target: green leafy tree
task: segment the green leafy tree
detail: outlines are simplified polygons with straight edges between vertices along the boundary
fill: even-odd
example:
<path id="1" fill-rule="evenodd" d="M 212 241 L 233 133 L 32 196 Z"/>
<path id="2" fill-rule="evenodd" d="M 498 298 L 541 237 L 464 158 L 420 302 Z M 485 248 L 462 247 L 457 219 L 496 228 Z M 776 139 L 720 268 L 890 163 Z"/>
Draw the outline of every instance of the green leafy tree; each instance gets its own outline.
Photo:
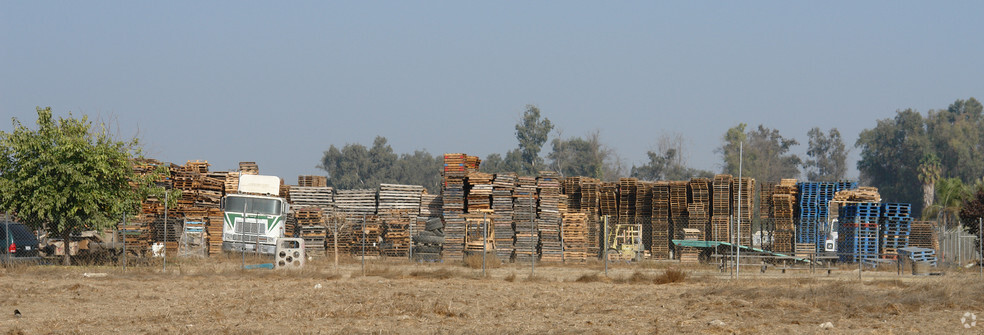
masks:
<path id="1" fill-rule="evenodd" d="M 557 138 L 552 141 L 552 151 L 547 155 L 551 162 L 550 167 L 552 170 L 560 172 L 563 176 L 583 176 L 602 179 L 604 172 L 604 166 L 610 151 L 601 142 L 599 132 L 594 132 L 586 138 L 576 137 L 565 139 Z"/>
<path id="2" fill-rule="evenodd" d="M 13 118 L 13 132 L 0 132 L 0 209 L 13 213 L 20 220 L 29 226 L 70 241 L 71 235 L 82 231 L 110 227 L 126 213 L 136 213 L 142 197 L 152 192 L 146 188 L 155 177 L 137 178 L 133 170 L 133 158 L 139 154 L 138 139 L 119 140 L 102 123 L 95 127 L 87 117 L 76 118 L 72 116 L 55 118 L 49 108 L 37 108 L 37 129 L 31 129 Z M 66 251 L 63 261 L 66 265 L 71 264 L 71 256 Z"/>
<path id="3" fill-rule="evenodd" d="M 972 97 L 967 100 L 957 100 L 945 110 L 931 110 L 925 119 L 926 132 L 933 150 L 939 158 L 943 175 L 956 177 L 968 183 L 984 175 L 984 120 L 981 103 Z"/>
<path id="4" fill-rule="evenodd" d="M 392 183 L 418 185 L 424 186 L 431 192 L 437 192 L 440 187 L 440 173 L 443 162 L 440 157 L 436 157 L 423 150 L 418 150 L 413 153 L 399 155 L 395 153 L 385 137 L 377 136 L 374 140 L 373 146 L 368 148 L 361 144 L 347 144 L 340 149 L 332 144 L 324 153 L 321 164 L 317 167 L 328 172 L 328 184 L 334 188 L 343 189 L 376 188 L 382 183 Z"/>
<path id="5" fill-rule="evenodd" d="M 740 146 L 744 141 L 744 155 L 742 167 L 742 176 L 753 178 L 761 182 L 777 182 L 783 178 L 794 178 L 798 176 L 801 159 L 797 156 L 789 152 L 793 145 L 799 145 L 795 139 L 782 137 L 777 129 L 769 129 L 760 124 L 756 130 L 746 132 L 746 124 L 742 123 L 727 131 L 723 137 L 724 143 L 717 151 L 722 155 L 724 164 L 723 173 L 739 176 L 739 162 Z"/>
<path id="6" fill-rule="evenodd" d="M 883 198 L 889 201 L 912 203 L 915 214 L 922 212 L 921 190 L 922 186 L 919 180 L 919 159 L 933 153 L 924 125 L 924 120 L 919 113 L 911 109 L 897 111 L 895 118 L 878 120 L 876 127 L 861 132 L 855 146 L 861 149 L 860 156 L 857 166 L 860 172 L 861 182 L 878 188 Z"/>
<path id="7" fill-rule="evenodd" d="M 519 149 L 514 149 L 507 152 L 505 157 L 497 153 L 494 153 L 487 156 L 480 166 L 480 170 L 487 173 L 499 173 L 512 172 L 521 175 L 525 175 L 526 171 L 524 163 Z"/>
<path id="8" fill-rule="evenodd" d="M 809 140 L 807 154 L 809 158 L 803 165 L 808 180 L 813 181 L 836 181 L 844 179 L 847 169 L 846 161 L 847 153 L 840 132 L 835 128 L 831 128 L 826 135 L 817 126 L 808 131 Z"/>
<path id="9" fill-rule="evenodd" d="M 516 132 L 516 136 L 519 142 L 519 150 L 524 166 L 524 172 L 529 175 L 535 175 L 543 164 L 543 159 L 540 154 L 542 147 L 547 141 L 549 133 L 554 127 L 548 118 L 541 118 L 541 112 L 535 105 L 527 105 L 521 121 L 515 126 Z"/>
<path id="10" fill-rule="evenodd" d="M 949 225 L 956 222 L 963 204 L 967 200 L 973 195 L 969 186 L 965 184 L 958 178 L 943 178 L 938 181 L 936 187 L 936 200 L 933 206 L 927 208 L 923 213 L 923 217 L 930 218 L 939 218 Z"/>

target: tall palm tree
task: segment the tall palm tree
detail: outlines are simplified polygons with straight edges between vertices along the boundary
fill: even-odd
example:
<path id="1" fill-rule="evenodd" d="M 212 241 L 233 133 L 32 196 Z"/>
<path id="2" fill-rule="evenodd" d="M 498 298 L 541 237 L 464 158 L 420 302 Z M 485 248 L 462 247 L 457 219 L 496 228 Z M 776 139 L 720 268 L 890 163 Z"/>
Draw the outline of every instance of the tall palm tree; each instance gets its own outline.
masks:
<path id="1" fill-rule="evenodd" d="M 935 184 L 940 178 L 941 171 L 940 164 L 940 159 L 934 155 L 930 154 L 923 158 L 918 170 L 919 170 L 918 178 L 922 184 L 923 196 L 923 204 L 922 208 L 926 211 L 933 206 L 935 193 Z"/>

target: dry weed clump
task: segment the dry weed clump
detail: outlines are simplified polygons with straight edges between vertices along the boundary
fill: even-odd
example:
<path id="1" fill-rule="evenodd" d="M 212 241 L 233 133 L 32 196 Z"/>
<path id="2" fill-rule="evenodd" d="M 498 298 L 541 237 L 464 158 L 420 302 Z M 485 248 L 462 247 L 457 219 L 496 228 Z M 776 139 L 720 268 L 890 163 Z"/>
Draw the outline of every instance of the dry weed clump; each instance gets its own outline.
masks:
<path id="1" fill-rule="evenodd" d="M 352 278 L 365 276 L 366 277 L 379 277 L 389 279 L 394 279 L 403 278 L 404 276 L 403 272 L 397 269 L 391 267 L 385 266 L 368 266 L 363 273 L 362 271 L 356 271 L 351 274 Z"/>
<path id="2" fill-rule="evenodd" d="M 464 261 L 465 266 L 474 269 L 481 269 L 483 265 L 483 258 L 481 254 L 473 254 L 465 256 Z M 502 266 L 502 262 L 492 253 L 488 253 L 485 259 L 485 268 L 498 268 Z"/>
<path id="3" fill-rule="evenodd" d="M 591 273 L 589 274 L 584 274 L 580 276 L 576 279 L 574 281 L 578 283 L 587 283 L 602 282 L 609 283 L 613 281 L 609 278 L 604 276 L 600 273 Z"/>
<path id="4" fill-rule="evenodd" d="M 444 268 L 440 268 L 435 270 L 415 270 L 410 272 L 409 276 L 414 278 L 429 279 L 447 279 L 465 276 L 459 271 L 451 269 Z"/>
<path id="5" fill-rule="evenodd" d="M 656 275 L 637 271 L 626 277 L 618 277 L 610 281 L 619 284 L 651 284 L 660 285 L 680 282 L 684 282 L 688 276 L 686 272 L 676 269 L 667 269 L 662 274 Z"/>

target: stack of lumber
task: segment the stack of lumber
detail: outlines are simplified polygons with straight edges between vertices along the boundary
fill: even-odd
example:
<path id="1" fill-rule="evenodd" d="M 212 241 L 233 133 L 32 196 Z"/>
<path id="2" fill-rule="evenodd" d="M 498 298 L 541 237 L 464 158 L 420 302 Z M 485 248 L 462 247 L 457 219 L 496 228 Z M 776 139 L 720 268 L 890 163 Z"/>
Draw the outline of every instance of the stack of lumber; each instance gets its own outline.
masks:
<path id="1" fill-rule="evenodd" d="M 298 178 L 298 186 L 305 187 L 327 187 L 327 177 L 323 176 L 309 175 L 299 175 Z"/>
<path id="2" fill-rule="evenodd" d="M 937 232 L 936 223 L 929 221 L 914 221 L 911 225 L 911 231 L 909 239 L 909 246 L 912 247 L 926 248 L 935 250 L 939 250 L 939 240 L 937 237 Z"/>
<path id="3" fill-rule="evenodd" d="M 515 236 L 513 225 L 513 191 L 515 190 L 517 177 L 515 173 L 501 173 L 496 175 L 493 183 L 492 202 L 492 218 L 496 256 L 501 260 L 508 261 L 511 259 L 513 250 L 513 243 Z"/>
<path id="4" fill-rule="evenodd" d="M 588 252 L 587 219 L 586 213 L 566 213 L 563 215 L 562 234 L 564 253 L 564 262 L 584 262 L 587 258 Z"/>
<path id="5" fill-rule="evenodd" d="M 411 241 L 410 226 L 417 214 L 416 213 L 419 209 L 419 203 L 417 208 L 413 210 L 399 209 L 379 209 L 379 218 L 383 226 L 381 253 L 386 256 L 393 257 L 407 257 L 411 246 Z"/>
<path id="6" fill-rule="evenodd" d="M 492 183 L 493 175 L 476 171 L 469 171 L 466 180 L 465 188 L 467 196 L 467 208 L 466 212 L 477 212 L 481 210 L 486 210 L 491 209 L 491 199 L 493 188 Z"/>
<path id="7" fill-rule="evenodd" d="M 699 240 L 706 240 L 710 237 L 709 231 L 710 221 L 709 223 L 710 214 L 709 210 L 710 204 L 710 179 L 706 178 L 692 178 L 689 183 L 690 196 L 691 202 L 687 204 L 688 220 L 688 228 L 695 229 L 700 231 Z"/>
<path id="8" fill-rule="evenodd" d="M 634 223 L 636 208 L 636 202 L 638 182 L 637 178 L 620 178 L 618 191 L 619 195 L 618 208 L 618 223 L 623 224 L 630 224 Z"/>
<path id="9" fill-rule="evenodd" d="M 385 210 L 399 210 L 404 211 L 411 215 L 415 216 L 419 213 L 421 205 L 421 197 L 424 191 L 423 186 L 413 185 L 385 184 L 381 184 L 379 191 L 378 210 L 381 212 Z"/>
<path id="10" fill-rule="evenodd" d="M 539 196 L 539 206 L 537 223 L 537 227 L 539 232 L 540 250 L 540 259 L 544 261 L 553 262 L 558 262 L 563 260 L 563 251 L 561 243 L 560 229 L 562 220 L 561 203 L 566 201 L 562 196 L 560 191 L 561 185 L 559 175 L 551 171 L 541 171 L 537 181 L 537 185 Z"/>
<path id="11" fill-rule="evenodd" d="M 222 252 L 222 238 L 224 223 L 224 214 L 220 209 L 214 208 L 210 208 L 206 218 L 206 229 L 208 240 L 208 252 L 210 255 L 219 254 Z"/>
<path id="12" fill-rule="evenodd" d="M 536 248 L 539 242 L 539 238 L 535 227 L 537 195 L 536 180 L 534 177 L 521 176 L 517 178 L 517 186 L 513 193 L 514 202 L 513 211 L 514 233 L 515 237 L 514 244 L 514 254 L 516 262 L 528 262 L 538 259 L 538 254 Z"/>
<path id="13" fill-rule="evenodd" d="M 258 166 L 255 162 L 239 162 L 239 171 L 241 174 L 254 175 L 259 175 L 259 171 Z"/>
<path id="14" fill-rule="evenodd" d="M 303 207 L 294 209 L 294 216 L 297 222 L 297 232 L 300 238 L 304 239 L 306 252 L 317 254 L 323 253 L 326 247 L 327 227 L 324 214 L 322 209 L 317 207 Z"/>
<path id="15" fill-rule="evenodd" d="M 314 207 L 321 208 L 326 216 L 332 215 L 334 204 L 334 192 L 332 187 L 290 186 L 289 186 L 287 199 L 292 207 Z"/>
<path id="16" fill-rule="evenodd" d="M 599 216 L 599 192 L 600 180 L 592 178 L 582 178 L 580 194 L 581 198 L 580 202 L 581 212 L 587 214 L 587 226 L 588 242 L 587 253 L 593 257 L 600 255 L 600 247 L 602 244 L 600 231 L 601 227 Z"/>
<path id="17" fill-rule="evenodd" d="M 443 258 L 447 260 L 462 260 L 464 257 L 465 227 L 466 222 L 464 217 L 465 211 L 465 179 L 470 171 L 477 169 L 473 164 L 476 160 L 464 154 L 458 153 L 449 153 L 444 155 L 442 199 L 445 237 L 443 248 Z"/>
<path id="18" fill-rule="evenodd" d="M 372 189 L 356 189 L 352 190 L 337 190 L 334 197 L 335 206 L 335 210 L 342 215 L 355 216 L 368 215 L 372 215 L 376 213 L 376 191 Z"/>
<path id="19" fill-rule="evenodd" d="M 733 213 L 736 222 L 740 225 L 739 229 L 741 235 L 739 241 L 731 241 L 747 246 L 751 246 L 751 226 L 753 214 L 754 204 L 755 179 L 748 177 L 744 177 L 739 180 L 738 178 L 733 179 L 732 190 Z"/>
<path id="20" fill-rule="evenodd" d="M 670 255 L 670 245 L 671 233 L 669 199 L 669 182 L 664 181 L 660 181 L 655 183 L 653 187 L 652 208 L 652 233 L 650 251 L 653 258 L 661 260 L 669 259 Z"/>

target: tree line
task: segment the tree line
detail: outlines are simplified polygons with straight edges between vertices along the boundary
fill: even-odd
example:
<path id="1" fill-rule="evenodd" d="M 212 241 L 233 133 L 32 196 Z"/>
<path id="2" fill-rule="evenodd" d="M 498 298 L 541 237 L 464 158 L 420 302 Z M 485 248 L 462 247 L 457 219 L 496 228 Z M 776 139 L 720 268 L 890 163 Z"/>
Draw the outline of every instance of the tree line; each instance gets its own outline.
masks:
<path id="1" fill-rule="evenodd" d="M 535 105 L 527 105 L 520 120 L 515 126 L 516 147 L 504 153 L 492 153 L 484 158 L 480 170 L 490 173 L 512 172 L 521 175 L 533 175 L 542 170 L 554 170 L 565 176 L 585 176 L 610 181 L 623 177 L 634 177 L 643 180 L 684 180 L 693 177 L 712 177 L 716 172 L 738 175 L 741 164 L 742 174 L 762 182 L 777 182 L 785 177 L 814 181 L 838 181 L 846 178 L 848 149 L 838 128 L 823 129 L 815 127 L 807 131 L 805 156 L 797 155 L 794 149 L 802 143 L 762 124 L 754 127 L 741 123 L 726 130 L 721 137 L 722 144 L 714 152 L 720 156 L 721 168 L 717 171 L 694 168 L 688 164 L 685 140 L 680 134 L 665 134 L 657 138 L 656 148 L 647 152 L 648 161 L 640 165 L 627 165 L 617 151 L 603 142 L 599 130 L 580 136 L 564 136 L 555 132 L 555 124 Z M 861 184 L 878 187 L 885 200 L 912 203 L 917 214 L 925 207 L 929 215 L 956 214 L 959 204 L 972 195 L 973 185 L 980 184 L 984 171 L 984 118 L 980 102 L 974 98 L 956 101 L 945 109 L 931 110 L 924 116 L 913 109 L 898 110 L 894 118 L 877 120 L 873 128 L 863 130 L 854 145 L 862 157 L 857 163 Z M 375 187 L 380 183 L 400 183 L 424 185 L 431 192 L 439 192 L 442 157 L 422 150 L 409 154 L 395 154 L 384 137 L 377 137 L 370 149 L 360 144 L 348 144 L 340 148 L 333 145 L 324 153 L 319 167 L 328 173 L 330 185 L 341 189 Z"/>

